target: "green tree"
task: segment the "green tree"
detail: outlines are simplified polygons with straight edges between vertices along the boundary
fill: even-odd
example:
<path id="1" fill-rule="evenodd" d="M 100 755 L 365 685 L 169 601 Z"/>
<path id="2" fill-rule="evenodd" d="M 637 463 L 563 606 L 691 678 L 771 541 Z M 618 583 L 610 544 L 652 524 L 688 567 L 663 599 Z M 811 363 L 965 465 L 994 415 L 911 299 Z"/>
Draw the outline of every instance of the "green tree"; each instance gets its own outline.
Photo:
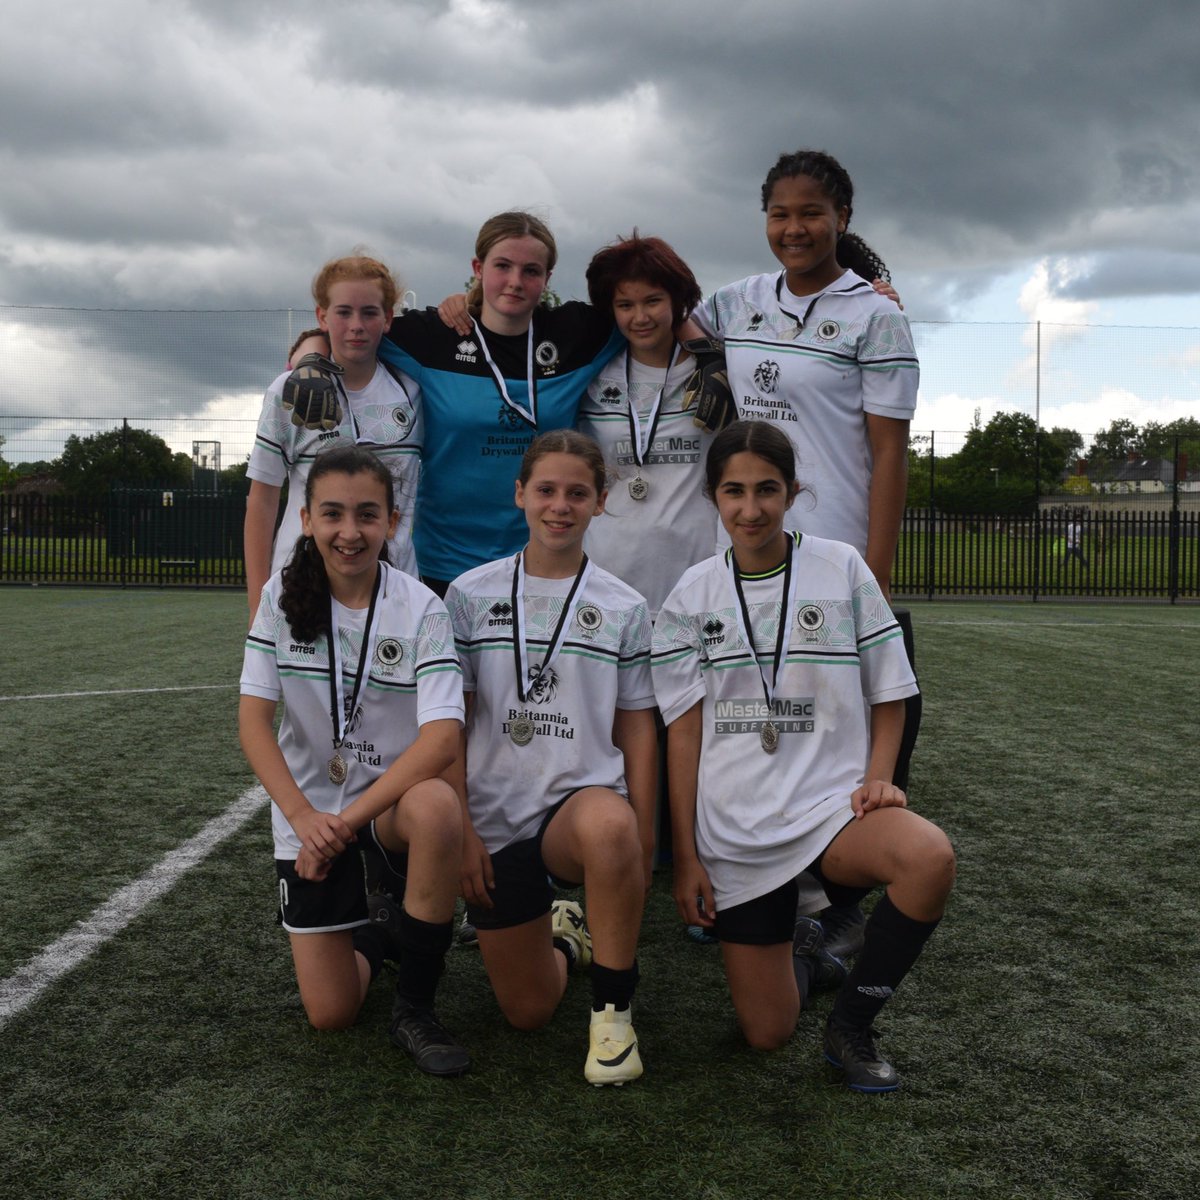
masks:
<path id="1" fill-rule="evenodd" d="M 247 474 L 249 455 L 246 460 L 241 463 L 222 469 L 220 473 L 220 486 L 222 490 L 232 494 L 248 494 L 250 483 Z"/>
<path id="2" fill-rule="evenodd" d="M 1118 418 L 1094 435 L 1088 451 L 1089 477 L 1093 479 L 1102 478 L 1111 474 L 1115 467 L 1126 460 L 1130 454 L 1141 454 L 1141 434 L 1135 423 L 1127 418 Z"/>
<path id="3" fill-rule="evenodd" d="M 1048 445 L 1055 459 L 1061 457 L 1068 473 L 1074 473 L 1075 464 L 1082 456 L 1084 440 L 1081 434 L 1071 429 L 1056 426 L 1043 436 L 1043 453 Z"/>
<path id="4" fill-rule="evenodd" d="M 68 492 L 81 498 L 98 501 L 114 486 L 140 487 L 144 486 L 185 487 L 190 484 L 190 459 L 184 454 L 174 454 L 164 440 L 147 430 L 126 425 L 82 438 L 72 434 L 66 441 L 62 456 L 54 462 L 55 473 Z"/>
<path id="5" fill-rule="evenodd" d="M 938 463 L 934 502 L 944 511 L 1016 514 L 1033 511 L 1038 494 L 1058 486 L 1070 460 L 1084 440 L 1075 431 L 1059 428 L 1046 432 L 1027 413 L 997 412 L 984 427 L 977 414 L 960 453 Z"/>
<path id="6" fill-rule="evenodd" d="M 0 452 L 0 492 L 6 489 L 11 485 L 15 478 L 15 472 Z M 0 436 L 0 450 L 1 452 L 6 440 L 3 436 Z"/>
<path id="7" fill-rule="evenodd" d="M 1177 438 L 1179 453 L 1186 456 L 1190 470 L 1200 465 L 1200 420 L 1192 417 L 1185 417 L 1163 424 L 1151 421 L 1144 426 L 1137 443 L 1137 451 L 1146 458 L 1158 458 L 1171 461 L 1175 458 Z"/>

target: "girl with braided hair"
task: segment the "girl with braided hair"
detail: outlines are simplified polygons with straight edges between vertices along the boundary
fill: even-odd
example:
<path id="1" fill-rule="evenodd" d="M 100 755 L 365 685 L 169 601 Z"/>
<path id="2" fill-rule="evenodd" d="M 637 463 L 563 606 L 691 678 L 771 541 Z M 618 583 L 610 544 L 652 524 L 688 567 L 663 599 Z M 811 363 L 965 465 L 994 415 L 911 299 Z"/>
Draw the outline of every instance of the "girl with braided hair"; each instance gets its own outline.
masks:
<path id="1" fill-rule="evenodd" d="M 314 1029 L 342 1029 L 352 1024 L 385 957 L 397 961 L 397 982 L 390 1038 L 430 1075 L 459 1075 L 470 1067 L 469 1055 L 433 1016 L 434 996 L 451 940 L 464 828 L 456 792 L 442 776 L 455 760 L 464 712 L 461 676 L 445 606 L 426 587 L 387 562 L 387 545 L 399 525 L 392 474 L 379 458 L 359 446 L 342 444 L 317 456 L 306 478 L 301 533 L 288 564 L 266 582 L 247 641 L 240 690 L 239 727 L 243 751 L 270 796 L 280 903 L 278 921 L 288 933 L 302 1003 Z M 407 879 L 404 906 L 393 932 L 369 916 L 361 854 L 369 849 Z M 273 723 L 280 700 L 285 707 L 277 741 Z"/>
<path id="2" fill-rule="evenodd" d="M 720 288 L 693 311 L 693 320 L 708 336 L 723 339 L 731 390 L 740 416 L 770 421 L 790 439 L 808 492 L 785 513 L 786 528 L 851 544 L 871 568 L 885 600 L 890 601 L 890 579 L 906 497 L 908 430 L 916 399 L 919 371 L 908 322 L 894 301 L 867 281 L 890 277 L 880 257 L 850 229 L 855 188 L 847 171 L 831 154 L 806 148 L 780 156 L 761 185 L 767 242 L 782 270 L 752 276 Z M 832 968 L 825 951 L 840 959 L 861 946 L 863 918 L 855 905 L 822 913 L 823 928 L 803 915 L 796 927 L 797 977 L 803 994 L 808 982 L 834 984 L 842 972 Z M 893 778 L 898 788 L 907 788 L 908 765 L 920 720 L 920 695 L 907 698 L 905 728 Z M 800 913 L 815 912 L 822 904 L 820 889 L 802 886 Z M 911 664 L 913 649 L 910 615 L 897 612 Z"/>

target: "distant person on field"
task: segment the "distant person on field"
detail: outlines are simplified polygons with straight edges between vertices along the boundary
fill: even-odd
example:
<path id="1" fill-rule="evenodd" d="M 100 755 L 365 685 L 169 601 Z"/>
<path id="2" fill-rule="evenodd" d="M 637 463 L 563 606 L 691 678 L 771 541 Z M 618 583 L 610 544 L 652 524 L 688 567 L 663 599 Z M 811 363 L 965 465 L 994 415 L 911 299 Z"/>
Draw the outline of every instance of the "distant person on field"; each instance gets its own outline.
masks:
<path id="1" fill-rule="evenodd" d="M 1083 527 L 1078 518 L 1072 518 L 1068 523 L 1066 530 L 1066 548 L 1063 560 L 1064 567 L 1072 558 L 1078 559 L 1084 569 L 1089 565 L 1083 549 Z"/>

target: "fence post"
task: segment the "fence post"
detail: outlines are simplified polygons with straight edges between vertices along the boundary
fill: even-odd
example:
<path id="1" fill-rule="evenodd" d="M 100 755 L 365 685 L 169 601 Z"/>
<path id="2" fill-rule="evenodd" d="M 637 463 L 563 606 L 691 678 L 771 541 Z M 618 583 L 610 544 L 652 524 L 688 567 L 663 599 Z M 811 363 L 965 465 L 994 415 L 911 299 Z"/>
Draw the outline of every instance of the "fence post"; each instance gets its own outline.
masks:
<path id="1" fill-rule="evenodd" d="M 1172 488 L 1173 495 L 1169 520 L 1168 564 L 1168 590 L 1170 603 L 1176 604 L 1179 593 L 1179 561 L 1181 545 L 1180 528 L 1180 489 L 1179 484 L 1180 462 L 1180 435 L 1176 434 L 1173 445 Z"/>
<path id="2" fill-rule="evenodd" d="M 934 543 L 935 477 L 936 473 L 935 460 L 935 441 L 936 431 L 931 431 L 930 436 L 929 463 L 929 495 L 926 513 L 926 563 L 927 597 L 931 602 L 934 597 L 935 584 L 934 579 Z"/>

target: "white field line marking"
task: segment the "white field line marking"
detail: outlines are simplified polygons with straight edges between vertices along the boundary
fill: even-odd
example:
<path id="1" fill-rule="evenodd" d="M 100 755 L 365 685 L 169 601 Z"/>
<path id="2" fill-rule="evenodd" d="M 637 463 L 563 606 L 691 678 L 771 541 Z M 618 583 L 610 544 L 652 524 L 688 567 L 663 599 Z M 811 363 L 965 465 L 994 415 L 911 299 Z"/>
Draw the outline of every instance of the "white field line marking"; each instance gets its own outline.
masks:
<path id="1" fill-rule="evenodd" d="M 259 784 L 245 792 L 223 813 L 209 821 L 196 835 L 168 854 L 140 878 L 122 888 L 96 910 L 8 978 L 0 982 L 0 1027 L 35 1001 L 42 992 L 61 977 L 80 965 L 129 924 L 152 902 L 169 892 L 185 872 L 197 865 L 225 839 L 238 830 L 268 802 L 268 795 Z"/>
<path id="2" fill-rule="evenodd" d="M 238 683 L 215 685 L 197 685 L 170 687 L 142 688 L 84 691 L 57 693 L 12 695 L 0 696 L 0 702 L 11 701 L 55 699 L 105 696 L 185 692 L 199 690 L 216 690 L 238 688 Z"/>

